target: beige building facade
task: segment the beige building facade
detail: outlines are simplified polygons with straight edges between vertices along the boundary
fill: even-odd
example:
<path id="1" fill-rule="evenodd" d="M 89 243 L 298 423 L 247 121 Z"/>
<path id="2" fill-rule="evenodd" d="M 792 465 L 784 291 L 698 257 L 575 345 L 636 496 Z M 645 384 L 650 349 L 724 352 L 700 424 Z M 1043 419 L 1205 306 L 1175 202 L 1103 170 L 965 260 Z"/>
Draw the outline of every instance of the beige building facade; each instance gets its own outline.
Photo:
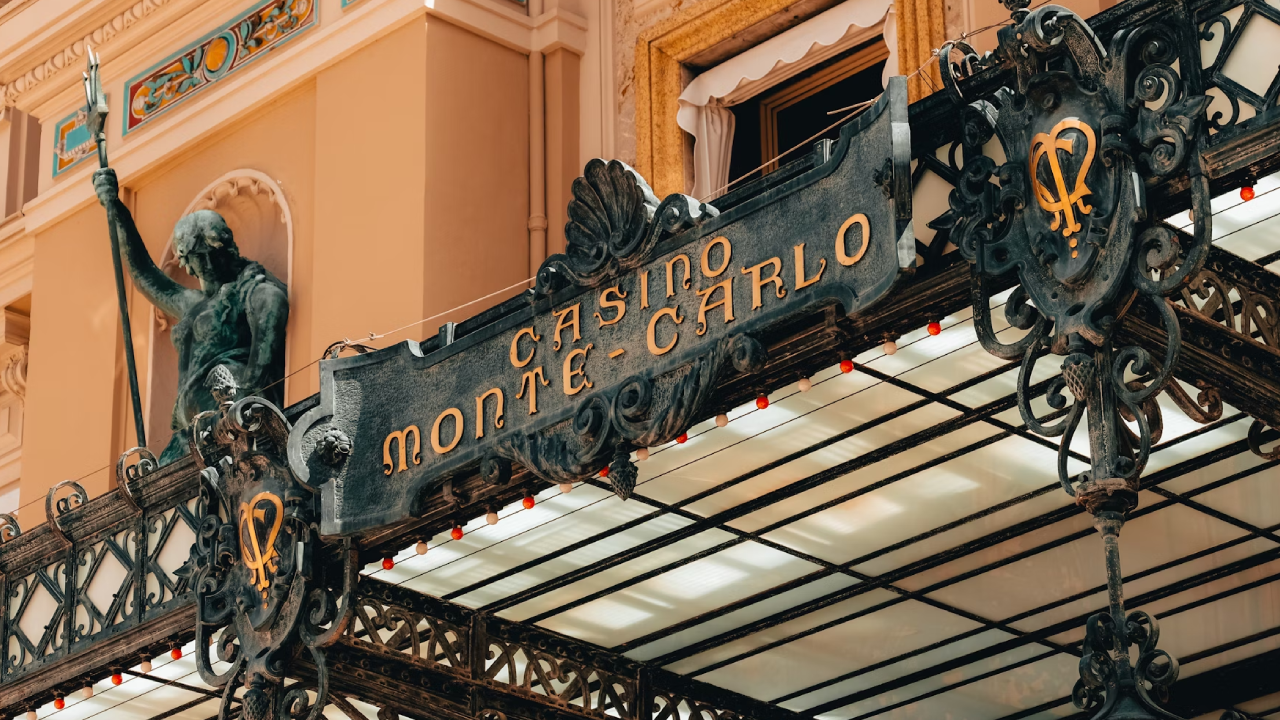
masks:
<path id="1" fill-rule="evenodd" d="M 180 216 L 203 207 L 224 214 L 245 256 L 258 260 L 289 285 L 286 403 L 301 401 L 317 390 L 315 363 L 334 343 L 359 342 L 375 347 L 431 333 L 520 291 L 547 254 L 562 250 L 570 185 L 590 157 L 617 157 L 637 167 L 659 193 L 693 192 L 705 200 L 726 190 L 733 130 L 706 138 L 678 116 L 758 102 L 780 123 L 777 137 L 766 138 L 759 159 L 783 155 L 787 107 L 852 73 L 842 61 L 862 52 L 861 70 L 874 65 L 879 88 L 891 73 L 913 75 L 913 94 L 925 94 L 938 83 L 931 50 L 948 37 L 966 36 L 980 51 L 990 49 L 1004 8 L 985 0 L 703 0 L 696 2 L 634 0 L 251 0 L 228 3 L 203 0 L 12 0 L 0 7 L 0 199 L 0 303 L 5 309 L 0 406 L 0 507 L 29 527 L 43 521 L 45 492 L 62 479 L 78 479 L 93 498 L 113 487 L 115 458 L 135 443 L 104 213 L 89 182 L 98 162 L 84 126 L 81 73 L 89 47 L 99 54 L 110 108 L 106 145 L 151 256 L 176 278 L 184 279 L 168 240 Z M 128 296 L 149 447 L 167 443 L 177 361 L 168 337 L 171 321 L 130 288 Z M 1067 2 L 1085 17 L 1104 9 L 1105 0 Z M 704 87 L 702 101 L 681 94 Z"/>

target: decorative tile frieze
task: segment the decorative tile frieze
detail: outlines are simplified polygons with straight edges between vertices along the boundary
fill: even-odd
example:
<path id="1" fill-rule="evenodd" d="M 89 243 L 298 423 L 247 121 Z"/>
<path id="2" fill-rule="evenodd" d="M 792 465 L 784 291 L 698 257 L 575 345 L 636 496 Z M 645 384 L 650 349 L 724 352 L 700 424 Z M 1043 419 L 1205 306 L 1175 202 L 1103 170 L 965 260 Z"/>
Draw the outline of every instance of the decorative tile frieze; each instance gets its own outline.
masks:
<path id="1" fill-rule="evenodd" d="M 57 123 L 54 129 L 54 153 L 52 174 L 55 178 L 96 153 L 96 145 L 86 124 L 87 114 L 84 108 L 80 108 Z"/>
<path id="2" fill-rule="evenodd" d="M 125 87 L 126 108 L 123 133 L 127 134 L 233 72 L 261 57 L 302 32 L 316 25 L 317 11 L 315 0 L 266 0 L 191 46 L 128 81 Z"/>

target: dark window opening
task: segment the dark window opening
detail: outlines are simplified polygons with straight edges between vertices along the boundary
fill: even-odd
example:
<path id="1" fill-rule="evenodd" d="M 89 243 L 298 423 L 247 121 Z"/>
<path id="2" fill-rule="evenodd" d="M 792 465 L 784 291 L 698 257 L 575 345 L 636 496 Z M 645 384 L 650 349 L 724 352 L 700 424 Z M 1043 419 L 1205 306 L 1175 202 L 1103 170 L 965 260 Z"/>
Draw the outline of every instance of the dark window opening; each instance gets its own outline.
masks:
<path id="1" fill-rule="evenodd" d="M 821 138 L 838 139 L 839 127 L 830 127 L 854 111 L 832 112 L 876 98 L 883 90 L 882 74 L 888 57 L 888 48 L 880 38 L 809 69 L 750 99 L 729 108 L 736 118 L 730 161 L 730 181 L 755 178 L 799 157 Z"/>

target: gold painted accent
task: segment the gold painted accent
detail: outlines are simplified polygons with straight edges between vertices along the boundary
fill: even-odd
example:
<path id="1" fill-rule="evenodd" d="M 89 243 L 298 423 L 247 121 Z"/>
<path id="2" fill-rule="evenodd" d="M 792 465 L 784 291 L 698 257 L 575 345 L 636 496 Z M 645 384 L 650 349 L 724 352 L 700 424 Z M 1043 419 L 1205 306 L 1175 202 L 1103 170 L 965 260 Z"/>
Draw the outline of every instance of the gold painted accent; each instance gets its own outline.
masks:
<path id="1" fill-rule="evenodd" d="M 691 288 L 691 264 L 687 255 L 679 254 L 670 259 L 666 264 L 666 278 L 667 288 L 666 297 L 671 297 L 675 295 L 676 291 L 674 280 L 674 266 L 677 261 L 683 261 L 684 275 L 681 285 L 685 289 Z"/>
<path id="2" fill-rule="evenodd" d="M 742 268 L 741 273 L 752 275 L 752 310 L 762 307 L 762 289 L 765 285 L 773 284 L 777 299 L 785 297 L 786 291 L 781 275 L 782 263 L 779 257 L 775 257 L 749 268 Z M 772 274 L 768 277 L 761 279 L 762 269 L 769 265 L 772 269 Z"/>
<path id="3" fill-rule="evenodd" d="M 898 69 L 901 75 L 911 75 L 917 68 L 925 67 L 925 71 L 908 81 L 909 101 L 914 102 L 927 96 L 942 86 L 937 62 L 933 61 L 933 52 L 946 41 L 945 17 L 946 9 L 944 0 L 894 0 L 897 29 Z"/>
<path id="4" fill-rule="evenodd" d="M 608 356 L 611 360 L 618 357 L 625 353 L 625 349 L 619 348 L 609 353 Z"/>
<path id="5" fill-rule="evenodd" d="M 1074 237 L 1069 239 L 1069 247 L 1073 248 L 1077 247 L 1078 243 L 1078 238 Z"/>
<path id="6" fill-rule="evenodd" d="M 732 297 L 732 277 L 731 277 L 698 293 L 701 298 L 701 302 L 698 317 L 699 328 L 695 332 L 700 336 L 705 334 L 707 330 L 706 315 L 708 311 L 717 307 L 724 307 L 724 324 L 734 321 Z M 721 299 L 708 304 L 711 295 L 718 289 L 725 291 Z"/>
<path id="7" fill-rule="evenodd" d="M 1078 257 L 1078 250 L 1072 250 L 1071 252 L 1071 256 L 1073 259 Z"/>
<path id="8" fill-rule="evenodd" d="M 647 332 L 647 345 L 650 352 L 656 356 L 660 356 L 672 350 L 677 344 L 679 337 L 678 332 L 674 333 L 671 341 L 667 346 L 659 347 L 656 341 L 656 326 L 659 319 L 668 315 L 676 325 L 683 323 L 683 318 L 678 314 L 679 306 L 672 307 L 662 308 L 654 313 L 649 322 Z"/>
<path id="9" fill-rule="evenodd" d="M 517 394 L 516 399 L 523 399 L 527 389 L 529 393 L 529 416 L 538 413 L 537 402 L 537 382 L 534 382 L 534 376 L 544 386 L 549 385 L 549 381 L 545 378 L 542 366 L 538 366 L 532 370 L 524 373 L 521 380 L 520 389 Z"/>
<path id="10" fill-rule="evenodd" d="M 278 567 L 278 554 L 274 545 L 283 520 L 283 503 L 277 495 L 269 492 L 260 492 L 247 503 L 241 502 L 239 517 L 242 561 L 250 571 L 250 582 L 262 595 L 265 607 L 271 580 Z M 276 510 L 264 544 L 257 533 L 257 520 L 266 524 L 266 507 L 260 507 L 264 502 Z"/>
<path id="11" fill-rule="evenodd" d="M 526 359 L 520 360 L 518 344 L 521 337 L 527 335 L 536 343 L 542 339 L 536 333 L 533 327 L 526 327 L 518 331 L 512 341 L 510 353 L 510 361 L 514 367 L 519 368 L 526 366 L 533 358 L 536 353 L 536 344 Z"/>
<path id="12" fill-rule="evenodd" d="M 852 266 L 862 259 L 870 245 L 870 228 L 868 219 L 864 214 L 858 213 L 846 220 L 839 229 L 835 244 L 836 257 L 839 263 L 844 266 Z M 846 253 L 846 232 L 852 225 L 858 225 L 861 229 L 861 244 L 858 250 L 852 257 Z"/>
<path id="13" fill-rule="evenodd" d="M 1041 208 L 1053 214 L 1050 230 L 1061 230 L 1065 237 L 1082 230 L 1082 225 L 1077 221 L 1075 211 L 1077 207 L 1082 214 L 1091 213 L 1092 207 L 1084 203 L 1083 198 L 1093 193 L 1086 185 L 1086 178 L 1096 151 L 1096 138 L 1093 129 L 1086 123 L 1076 118 L 1067 118 L 1056 124 L 1049 133 L 1038 133 L 1033 137 L 1030 150 L 1030 174 L 1033 191 Z M 1070 155 L 1075 155 L 1073 139 L 1059 137 L 1067 129 L 1077 129 L 1085 138 L 1087 147 L 1073 188 L 1069 193 L 1057 151 L 1064 150 Z M 1057 196 L 1040 182 L 1037 171 L 1041 158 L 1047 156 Z"/>
<path id="14" fill-rule="evenodd" d="M 634 71 L 637 172 L 648 180 L 659 197 L 687 190 L 693 178 L 687 176 L 685 134 L 676 121 L 679 97 L 691 69 L 683 66 L 694 61 L 699 55 L 795 8 L 796 0 L 702 0 L 639 34 L 636 43 Z M 923 65 L 930 64 L 926 71 L 909 82 L 911 101 L 931 93 L 931 87 L 922 75 L 929 74 L 934 88 L 941 87 L 936 62 L 932 62 L 932 51 L 945 41 L 945 0 L 895 0 L 898 48 L 898 74 L 909 75 Z M 790 26 L 779 22 L 779 32 Z"/>
<path id="15" fill-rule="evenodd" d="M 403 430 L 389 433 L 384 440 L 384 452 L 383 471 L 385 475 L 390 476 L 393 471 L 403 471 L 407 469 L 406 457 L 408 436 L 412 435 L 414 439 L 414 448 L 411 461 L 416 465 L 421 463 L 421 440 L 419 428 L 415 425 L 410 425 Z M 393 463 L 390 449 L 393 440 L 398 442 L 398 470 Z"/>
<path id="16" fill-rule="evenodd" d="M 431 442 L 433 450 L 438 454 L 444 454 L 454 449 L 459 443 L 462 438 L 464 430 L 464 420 L 461 411 L 457 408 L 451 407 L 442 412 L 434 421 L 431 433 Z M 440 430 L 442 422 L 445 417 L 453 417 L 455 421 L 455 436 L 447 446 L 442 445 L 440 441 Z"/>
<path id="17" fill-rule="evenodd" d="M 601 309 L 610 308 L 615 309 L 616 313 L 614 317 L 608 321 L 604 320 L 600 312 L 595 312 L 594 317 L 598 320 L 600 328 L 615 324 L 624 318 L 626 311 L 626 304 L 624 301 L 627 296 L 625 292 L 620 290 L 617 285 L 602 290 L 599 301 Z M 616 295 L 616 299 L 609 299 L 608 296 L 611 292 Z"/>
<path id="18" fill-rule="evenodd" d="M 794 246 L 795 274 L 796 280 L 794 289 L 798 290 L 818 282 L 821 278 L 826 266 L 826 259 L 820 257 L 820 262 L 819 269 L 816 275 L 810 278 L 806 278 L 805 259 L 804 252 L 805 242 Z"/>
<path id="19" fill-rule="evenodd" d="M 476 439 L 480 439 L 484 437 L 484 424 L 485 419 L 484 406 L 484 400 L 492 395 L 496 395 L 496 408 L 494 416 L 494 425 L 495 429 L 501 429 L 504 425 L 504 394 L 500 388 L 493 388 L 476 398 L 476 412 L 477 418 Z"/>
<path id="20" fill-rule="evenodd" d="M 648 283 L 649 277 L 649 270 L 647 269 L 640 274 L 641 294 L 641 309 L 648 309 L 649 307 Z"/>
<path id="21" fill-rule="evenodd" d="M 553 350 L 557 351 L 561 349 L 562 345 L 560 333 L 562 329 L 571 327 L 573 331 L 573 341 L 581 340 L 579 318 L 579 314 L 580 302 L 559 311 L 552 311 L 558 320 L 554 332 Z M 572 319 L 568 321 L 564 318 L 572 312 Z"/>
<path id="22" fill-rule="evenodd" d="M 593 348 L 593 343 L 588 343 L 584 348 L 574 349 L 566 356 L 563 367 L 562 382 L 564 393 L 569 396 L 575 395 L 585 388 L 591 388 L 594 384 L 586 377 L 585 370 L 588 352 Z M 584 358 L 582 365 L 576 370 L 572 368 L 573 360 L 580 355 Z M 583 378 L 583 383 L 574 387 L 572 378 L 578 376 Z"/>
<path id="23" fill-rule="evenodd" d="M 728 267 L 731 261 L 732 251 L 732 244 L 725 236 L 718 236 L 710 241 L 703 249 L 700 260 L 700 268 L 703 274 L 707 278 L 715 278 L 724 272 Z M 724 245 L 724 254 L 723 261 L 720 267 L 713 271 L 710 267 L 710 253 L 712 248 L 718 245 Z"/>

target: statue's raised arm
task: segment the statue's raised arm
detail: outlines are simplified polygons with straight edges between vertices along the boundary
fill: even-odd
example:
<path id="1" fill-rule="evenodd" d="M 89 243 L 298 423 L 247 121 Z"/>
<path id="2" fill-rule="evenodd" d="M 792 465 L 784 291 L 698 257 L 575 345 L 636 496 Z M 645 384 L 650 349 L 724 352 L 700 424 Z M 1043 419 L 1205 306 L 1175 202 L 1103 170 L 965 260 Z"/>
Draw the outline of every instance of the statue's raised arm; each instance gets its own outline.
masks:
<path id="1" fill-rule="evenodd" d="M 200 293 L 182 286 L 163 272 L 152 260 L 140 236 L 130 212 L 119 199 L 118 181 L 113 168 L 103 168 L 94 173 L 93 182 L 99 201 L 105 206 L 114 210 L 108 215 L 115 218 L 121 250 L 135 284 L 148 300 L 170 316 L 180 319 L 190 307 L 200 300 Z"/>
<path id="2" fill-rule="evenodd" d="M 127 209 L 119 202 L 116 175 L 108 168 L 94 174 L 95 189 L 111 217 L 115 218 L 120 250 L 137 287 L 155 305 L 178 320 L 170 334 L 178 356 L 178 389 L 171 422 L 173 437 L 159 459 L 163 465 L 188 453 L 192 420 L 198 413 L 217 409 L 225 399 L 238 393 L 260 395 L 280 406 L 283 402 L 285 332 L 288 316 L 287 287 L 262 265 L 241 256 L 230 228 L 218 212 L 202 209 L 180 219 L 175 225 L 171 239 L 173 251 L 181 267 L 200 282 L 200 290 L 187 289 L 160 270 L 152 260 Z M 210 391 L 219 387 L 220 396 Z"/>

